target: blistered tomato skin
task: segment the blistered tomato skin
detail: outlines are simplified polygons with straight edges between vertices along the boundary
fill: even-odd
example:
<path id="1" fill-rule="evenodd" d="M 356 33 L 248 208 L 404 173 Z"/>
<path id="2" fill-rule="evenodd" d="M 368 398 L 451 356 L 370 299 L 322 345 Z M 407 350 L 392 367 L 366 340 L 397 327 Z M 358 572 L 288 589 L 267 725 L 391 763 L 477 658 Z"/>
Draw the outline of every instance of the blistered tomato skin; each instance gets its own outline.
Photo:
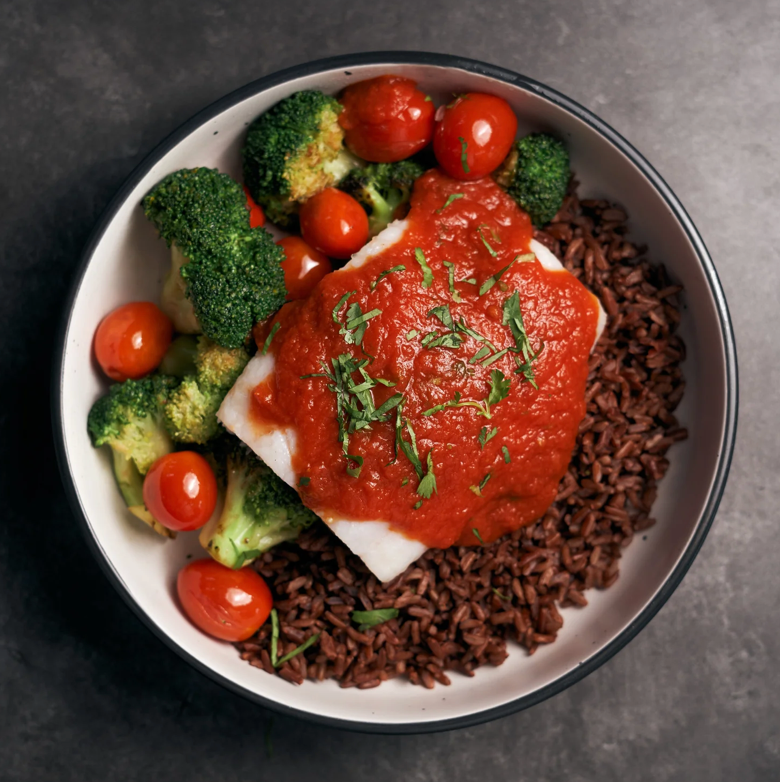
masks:
<path id="1" fill-rule="evenodd" d="M 106 375 L 115 381 L 122 382 L 128 379 L 138 379 L 152 372 L 160 363 L 172 339 L 173 326 L 171 321 L 153 302 L 132 302 L 115 309 L 102 320 L 96 331 L 94 347 L 97 360 Z"/>
<path id="2" fill-rule="evenodd" d="M 299 237 L 290 236 L 280 240 L 276 243 L 285 251 L 285 259 L 281 265 L 284 271 L 284 275 L 288 301 L 306 298 L 319 281 L 332 270 L 331 262 L 324 254 L 314 249 Z"/>
<path id="3" fill-rule="evenodd" d="M 272 607 L 272 597 L 266 582 L 250 567 L 232 570 L 208 558 L 190 563 L 180 570 L 177 579 L 177 591 L 181 605 L 191 622 L 204 632 L 218 639 L 233 642 L 245 640 L 253 635 L 266 622 Z"/>
<path id="4" fill-rule="evenodd" d="M 460 97 L 444 109 L 442 118 L 437 122 L 433 141 L 434 151 L 438 162 L 444 171 L 453 178 L 465 181 L 472 181 L 489 175 L 500 165 L 509 152 L 517 132 L 517 118 L 507 102 L 495 96 L 479 93 L 469 93 Z"/>
<path id="5" fill-rule="evenodd" d="M 429 97 L 419 90 L 413 80 L 398 76 L 386 75 L 357 83 L 347 88 L 341 98 L 343 109 L 339 117 L 339 123 L 344 130 L 346 146 L 356 155 L 371 162 L 396 162 L 409 157 L 419 151 L 431 141 L 433 135 L 435 107 Z"/>
<path id="6" fill-rule="evenodd" d="M 368 217 L 359 203 L 350 195 L 334 188 L 327 188 L 304 203 L 300 210 L 300 224 L 304 241 L 316 250 L 328 257 L 343 260 L 348 259 L 367 242 L 369 233 Z"/>
<path id="7" fill-rule="evenodd" d="M 154 463 L 145 477 L 143 487 L 144 503 L 151 514 L 160 524 L 174 531 L 188 531 L 198 529 L 207 522 L 215 510 L 217 498 L 217 485 L 213 470 L 203 457 L 193 451 L 180 451 L 163 456 Z"/>

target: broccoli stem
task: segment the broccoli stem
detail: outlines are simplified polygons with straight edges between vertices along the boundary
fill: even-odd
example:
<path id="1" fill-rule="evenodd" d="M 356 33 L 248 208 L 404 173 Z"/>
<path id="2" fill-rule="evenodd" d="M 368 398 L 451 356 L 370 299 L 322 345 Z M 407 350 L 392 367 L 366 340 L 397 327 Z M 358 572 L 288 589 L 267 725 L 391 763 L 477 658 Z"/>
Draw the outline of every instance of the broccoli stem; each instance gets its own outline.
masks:
<path id="1" fill-rule="evenodd" d="M 194 335 L 181 335 L 172 342 L 164 356 L 158 370 L 165 375 L 180 378 L 196 374 L 196 357 L 198 353 L 198 342 Z"/>
<path id="2" fill-rule="evenodd" d="M 252 471 L 246 461 L 229 459 L 227 469 L 227 489 L 222 514 L 215 514 L 200 532 L 199 541 L 215 560 L 228 567 L 234 569 L 250 564 L 256 557 L 277 544 L 296 539 L 301 529 L 290 524 L 284 507 L 274 510 L 259 523 L 246 511 L 245 506 Z"/>
<path id="3" fill-rule="evenodd" d="M 174 242 L 171 246 L 171 267 L 165 279 L 161 299 L 161 308 L 171 319 L 176 330 L 183 334 L 200 334 L 202 330 L 192 303 L 186 294 L 186 283 L 181 274 L 181 268 L 189 262 Z"/>
<path id="4" fill-rule="evenodd" d="M 124 455 L 112 449 L 114 474 L 121 494 L 130 512 L 149 526 L 162 537 L 175 538 L 176 533 L 168 529 L 155 520 L 146 508 L 143 499 L 143 478 L 132 460 Z"/>

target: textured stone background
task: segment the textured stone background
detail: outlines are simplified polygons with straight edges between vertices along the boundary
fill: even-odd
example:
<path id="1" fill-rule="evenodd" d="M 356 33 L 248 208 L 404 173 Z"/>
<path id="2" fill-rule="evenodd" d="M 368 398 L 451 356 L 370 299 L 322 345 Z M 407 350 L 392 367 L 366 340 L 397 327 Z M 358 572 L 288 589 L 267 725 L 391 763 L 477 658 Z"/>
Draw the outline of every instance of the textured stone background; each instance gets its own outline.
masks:
<path id="1" fill-rule="evenodd" d="M 687 0 L 549 0 L 542 2 L 285 2 L 20 1 L 0 2 L 0 377 L 0 503 L 0 778 L 11 780 L 291 780 L 518 780 L 768 780 L 780 777 L 780 631 L 777 622 L 779 544 L 774 496 L 780 489 L 778 335 L 780 152 L 780 6 L 776 0 Z M 65 502 L 53 458 L 48 415 L 49 370 L 54 331 L 66 289 L 89 230 L 114 191 L 151 147 L 201 107 L 262 74 L 293 64 L 338 53 L 395 48 L 450 52 L 483 59 L 542 80 L 596 111 L 646 154 L 681 197 L 712 251 L 731 306 L 740 351 L 742 404 L 738 449 L 717 523 L 687 578 L 661 613 L 630 646 L 588 679 L 530 711 L 481 727 L 433 736 L 385 737 L 344 733 L 277 716 L 272 728 L 273 756 L 268 758 L 262 739 L 271 715 L 211 683 L 173 655 L 132 616 L 92 561 Z"/>

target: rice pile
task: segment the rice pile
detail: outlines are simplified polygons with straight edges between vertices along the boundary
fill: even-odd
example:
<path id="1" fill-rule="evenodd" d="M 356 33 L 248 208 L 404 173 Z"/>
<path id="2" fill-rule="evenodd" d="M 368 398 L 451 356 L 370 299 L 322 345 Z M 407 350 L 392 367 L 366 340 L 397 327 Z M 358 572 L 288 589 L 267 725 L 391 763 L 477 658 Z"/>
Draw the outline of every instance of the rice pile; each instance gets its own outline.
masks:
<path id="1" fill-rule="evenodd" d="M 679 365 L 686 349 L 675 333 L 680 317 L 675 298 L 681 287 L 669 284 L 664 268 L 644 260 L 641 250 L 626 240 L 626 212 L 605 201 L 579 200 L 573 187 L 555 221 L 535 235 L 563 261 L 564 265 L 598 295 L 609 317 L 607 327 L 591 357 L 587 396 L 588 403 L 569 470 L 560 485 L 557 499 L 542 519 L 483 548 L 458 547 L 429 551 L 395 580 L 383 585 L 322 524 L 303 534 L 295 544 L 276 547 L 254 563 L 273 591 L 280 622 L 279 658 L 318 632 L 321 637 L 307 650 L 275 670 L 270 659 L 270 621 L 248 641 L 237 644 L 243 660 L 292 682 L 335 678 L 342 687 L 372 688 L 397 675 L 428 688 L 449 683 L 450 670 L 471 676 L 481 664 L 499 665 L 507 658 L 507 641 L 516 641 L 530 653 L 555 640 L 564 623 L 558 607 L 587 605 L 586 590 L 611 586 L 618 578 L 621 553 L 637 533 L 655 523 L 650 514 L 659 481 L 668 469 L 667 449 L 688 435 L 672 414 L 683 394 L 684 384 Z M 398 608 L 398 617 L 362 633 L 350 619 L 351 611 Z"/>

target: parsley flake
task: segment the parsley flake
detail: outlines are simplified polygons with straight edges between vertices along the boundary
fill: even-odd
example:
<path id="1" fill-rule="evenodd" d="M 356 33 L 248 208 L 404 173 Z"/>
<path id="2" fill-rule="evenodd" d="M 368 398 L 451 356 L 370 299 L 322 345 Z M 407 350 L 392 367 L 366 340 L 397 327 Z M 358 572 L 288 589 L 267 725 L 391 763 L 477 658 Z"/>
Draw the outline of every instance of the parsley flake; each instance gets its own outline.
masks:
<path id="1" fill-rule="evenodd" d="M 414 329 L 413 329 L 408 332 L 407 332 L 405 336 L 408 342 L 409 341 L 411 340 L 419 334 L 418 330 Z"/>
<path id="2" fill-rule="evenodd" d="M 454 264 L 448 261 L 443 261 L 443 265 L 448 269 L 448 285 L 450 293 L 454 302 L 459 303 L 463 300 L 455 287 L 455 268 Z"/>
<path id="3" fill-rule="evenodd" d="M 426 462 L 427 466 L 427 472 L 420 482 L 417 489 L 417 494 L 426 499 L 430 498 L 434 492 L 438 493 L 434 471 L 433 458 L 433 447 L 428 454 Z"/>
<path id="4" fill-rule="evenodd" d="M 506 445 L 505 444 L 502 448 L 503 455 L 504 461 L 507 464 L 511 462 L 511 457 L 508 449 Z"/>
<path id="5" fill-rule="evenodd" d="M 301 476 L 299 480 L 298 485 L 300 487 L 304 487 L 310 484 L 311 478 L 307 476 Z"/>
<path id="6" fill-rule="evenodd" d="M 464 193 L 454 193 L 449 195 L 444 204 L 440 209 L 436 210 L 436 214 L 440 214 L 449 206 L 455 201 L 464 197 Z"/>
<path id="7" fill-rule="evenodd" d="M 369 287 L 371 291 L 374 291 L 380 282 L 390 274 L 398 272 L 402 272 L 406 270 L 406 265 L 398 265 L 380 273 L 378 277 L 371 283 Z"/>
<path id="8" fill-rule="evenodd" d="M 395 608 L 387 608 L 383 609 L 377 609 L 366 611 L 362 611 L 356 610 L 351 612 L 351 617 L 352 621 L 359 625 L 359 631 L 361 632 L 391 620 L 397 618 L 399 614 L 399 609 Z"/>
<path id="9" fill-rule="evenodd" d="M 415 258 L 421 268 L 423 277 L 422 286 L 424 288 L 429 288 L 433 282 L 433 272 L 428 264 L 424 253 L 420 247 L 415 248 Z"/>
<path id="10" fill-rule="evenodd" d="M 524 325 L 519 299 L 519 294 L 517 290 L 504 301 L 502 324 L 508 326 L 515 341 L 515 347 L 510 350 L 514 353 L 523 355 L 524 361 L 520 361 L 519 357 L 515 355 L 516 368 L 515 373 L 523 376 L 534 388 L 538 388 L 533 370 L 532 363 L 540 355 L 544 348 L 544 342 L 540 343 L 539 349 L 534 353 Z"/>
<path id="11" fill-rule="evenodd" d="M 281 323 L 276 322 L 273 326 L 267 338 L 264 343 L 261 353 L 263 356 L 267 354 L 270 347 L 272 341 L 274 337 L 281 327 Z"/>
<path id="12" fill-rule="evenodd" d="M 470 170 L 467 160 L 467 152 L 468 144 L 462 136 L 459 136 L 458 139 L 461 145 L 461 163 L 464 173 L 469 174 Z"/>
<path id="13" fill-rule="evenodd" d="M 494 437 L 495 437 L 498 431 L 497 427 L 493 427 L 491 431 L 486 425 L 480 431 L 478 438 L 478 441 L 482 450 L 484 450 L 485 445 Z"/>
<path id="14" fill-rule="evenodd" d="M 482 232 L 482 226 L 477 227 L 477 232 L 482 242 L 487 249 L 491 257 L 495 258 L 499 255 L 488 242 L 484 236 Z"/>
<path id="15" fill-rule="evenodd" d="M 483 540 L 477 528 L 475 527 L 471 529 L 473 533 L 480 543 L 480 544 L 485 545 Z"/>

